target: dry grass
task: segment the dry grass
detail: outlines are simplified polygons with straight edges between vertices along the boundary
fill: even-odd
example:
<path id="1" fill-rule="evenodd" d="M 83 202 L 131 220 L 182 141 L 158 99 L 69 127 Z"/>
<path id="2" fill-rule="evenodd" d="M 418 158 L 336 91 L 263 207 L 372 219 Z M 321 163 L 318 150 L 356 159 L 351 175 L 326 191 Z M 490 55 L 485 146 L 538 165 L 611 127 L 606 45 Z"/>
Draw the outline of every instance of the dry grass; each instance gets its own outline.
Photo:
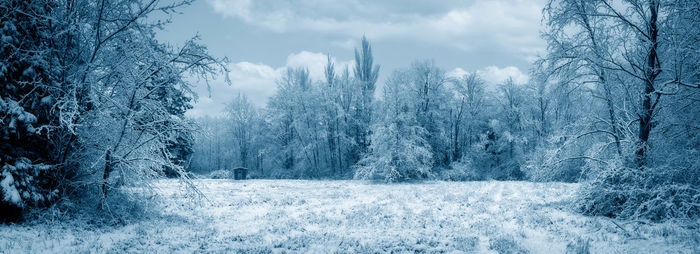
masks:
<path id="1" fill-rule="evenodd" d="M 418 252 L 556 253 L 588 251 L 595 253 L 636 253 L 663 252 L 698 253 L 699 230 L 668 223 L 660 224 L 611 220 L 607 218 L 583 216 L 565 209 L 579 186 L 575 184 L 512 182 L 437 182 L 402 184 L 371 184 L 355 181 L 250 180 L 246 181 L 218 180 L 195 180 L 210 201 L 192 202 L 176 180 L 163 180 L 155 183 L 162 199 L 155 208 L 161 214 L 125 224 L 106 227 L 92 227 L 76 220 L 4 226 L 0 227 L 0 253 L 23 253 L 56 252 L 60 253 L 107 252 L 246 252 L 250 253 L 281 252 L 317 253 Z"/>

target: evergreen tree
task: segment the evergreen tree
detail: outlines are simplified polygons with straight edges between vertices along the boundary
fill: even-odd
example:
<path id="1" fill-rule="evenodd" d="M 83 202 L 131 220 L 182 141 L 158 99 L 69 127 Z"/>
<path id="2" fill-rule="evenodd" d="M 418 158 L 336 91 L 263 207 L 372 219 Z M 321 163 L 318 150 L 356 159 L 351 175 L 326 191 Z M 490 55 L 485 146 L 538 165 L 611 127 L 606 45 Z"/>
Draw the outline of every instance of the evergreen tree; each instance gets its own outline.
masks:
<path id="1" fill-rule="evenodd" d="M 58 110 L 56 103 L 62 94 L 61 85 L 57 80 L 54 66 L 56 62 L 54 56 L 57 51 L 52 44 L 54 27 L 51 26 L 51 9 L 55 4 L 51 1 L 31 1 L 9 0 L 0 2 L 0 37 L 2 41 L 0 45 L 0 134 L 0 221 L 18 219 L 20 209 L 36 207 L 45 204 L 58 196 L 56 176 L 61 170 L 58 146 L 52 135 L 63 132 L 56 114 Z"/>

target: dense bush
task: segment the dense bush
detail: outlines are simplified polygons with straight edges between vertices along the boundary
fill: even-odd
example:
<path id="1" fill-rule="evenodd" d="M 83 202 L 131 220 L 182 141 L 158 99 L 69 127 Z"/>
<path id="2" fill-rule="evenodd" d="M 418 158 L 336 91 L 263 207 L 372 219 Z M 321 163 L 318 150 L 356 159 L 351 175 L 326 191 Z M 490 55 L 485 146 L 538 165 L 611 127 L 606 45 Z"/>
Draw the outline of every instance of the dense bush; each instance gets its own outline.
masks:
<path id="1" fill-rule="evenodd" d="M 534 149 L 523 166 L 523 170 L 526 174 L 529 180 L 539 182 L 559 181 L 566 182 L 577 182 L 585 179 L 586 173 L 584 168 L 586 161 L 576 154 L 581 154 L 582 147 L 591 147 L 584 142 L 566 142 L 567 137 L 563 135 L 554 135 L 547 140 L 536 147 Z"/>
<path id="2" fill-rule="evenodd" d="M 474 169 L 475 173 L 482 179 L 507 180 L 521 180 L 525 178 L 525 174 L 521 169 L 522 160 L 524 156 L 522 148 L 525 139 L 510 132 L 505 124 L 497 120 L 490 121 L 488 130 L 480 136 L 480 141 L 473 146 L 468 155 L 472 161 L 471 165 Z"/>
<path id="3" fill-rule="evenodd" d="M 591 180 L 584 183 L 578 195 L 579 201 L 577 208 L 584 214 L 605 216 L 617 218 L 632 219 L 644 219 L 654 221 L 663 221 L 671 219 L 700 219 L 700 176 L 697 169 L 687 168 L 672 169 L 668 168 L 646 168 L 642 170 L 626 167 L 619 163 L 615 163 L 601 168 L 591 176 Z"/>
<path id="4" fill-rule="evenodd" d="M 438 179 L 448 181 L 475 181 L 484 179 L 483 175 L 479 174 L 475 169 L 469 160 L 464 159 L 459 161 L 452 163 L 451 167 L 439 171 L 438 175 Z"/>

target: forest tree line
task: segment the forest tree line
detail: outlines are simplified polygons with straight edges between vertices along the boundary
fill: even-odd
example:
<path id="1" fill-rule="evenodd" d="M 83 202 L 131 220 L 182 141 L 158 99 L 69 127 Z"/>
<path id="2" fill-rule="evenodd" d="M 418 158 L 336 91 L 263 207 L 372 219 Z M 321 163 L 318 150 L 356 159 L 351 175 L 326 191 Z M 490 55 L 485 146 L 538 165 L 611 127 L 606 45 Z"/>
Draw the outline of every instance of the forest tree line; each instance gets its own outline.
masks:
<path id="1" fill-rule="evenodd" d="M 480 179 L 524 179 L 525 175 L 521 169 L 525 151 L 534 149 L 536 140 L 543 139 L 548 131 L 550 121 L 564 121 L 565 109 L 547 112 L 544 118 L 528 98 L 538 96 L 538 90 L 528 84 L 517 84 L 511 79 L 495 86 L 487 84 L 476 72 L 458 77 L 449 75 L 430 60 L 416 61 L 408 68 L 393 72 L 380 91 L 376 91 L 379 66 L 374 63 L 370 43 L 363 37 L 360 49 L 356 50 L 354 67 L 336 67 L 329 55 L 322 80 L 312 80 L 306 68 L 288 68 L 277 82 L 278 89 L 265 108 L 255 107 L 244 94 L 239 94 L 227 105 L 223 118 L 203 117 L 195 120 L 203 130 L 196 138 L 190 167 L 193 171 L 205 173 L 213 170 L 247 166 L 255 177 L 310 178 L 353 178 L 358 172 L 375 171 L 364 177 L 393 181 L 443 176 L 453 180 Z M 391 168 L 401 171 L 390 177 Z"/>

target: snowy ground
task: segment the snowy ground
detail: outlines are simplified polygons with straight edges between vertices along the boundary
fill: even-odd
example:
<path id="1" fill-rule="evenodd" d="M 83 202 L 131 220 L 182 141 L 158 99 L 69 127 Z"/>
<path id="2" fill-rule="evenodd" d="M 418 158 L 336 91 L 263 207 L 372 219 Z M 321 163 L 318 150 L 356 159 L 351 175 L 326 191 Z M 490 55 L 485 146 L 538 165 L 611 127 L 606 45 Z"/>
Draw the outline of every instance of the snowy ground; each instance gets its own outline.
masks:
<path id="1" fill-rule="evenodd" d="M 24 225 L 0 226 L 0 253 L 49 252 L 81 253 L 86 252 L 186 252 L 237 252 L 250 253 L 267 252 L 278 253 L 293 252 L 310 253 L 344 252 L 359 253 L 373 252 L 562 253 L 589 245 L 591 253 L 700 253 L 698 229 L 681 228 L 671 224 L 653 224 L 613 221 L 609 219 L 585 217 L 568 211 L 566 205 L 577 188 L 576 184 L 512 182 L 436 182 L 388 185 L 349 181 L 253 180 L 242 181 L 222 180 L 196 180 L 210 201 L 197 205 L 186 197 L 177 181 L 163 180 L 156 183 L 164 199 L 161 209 L 163 215 L 122 226 L 96 228 L 67 226 L 64 222 Z"/>

